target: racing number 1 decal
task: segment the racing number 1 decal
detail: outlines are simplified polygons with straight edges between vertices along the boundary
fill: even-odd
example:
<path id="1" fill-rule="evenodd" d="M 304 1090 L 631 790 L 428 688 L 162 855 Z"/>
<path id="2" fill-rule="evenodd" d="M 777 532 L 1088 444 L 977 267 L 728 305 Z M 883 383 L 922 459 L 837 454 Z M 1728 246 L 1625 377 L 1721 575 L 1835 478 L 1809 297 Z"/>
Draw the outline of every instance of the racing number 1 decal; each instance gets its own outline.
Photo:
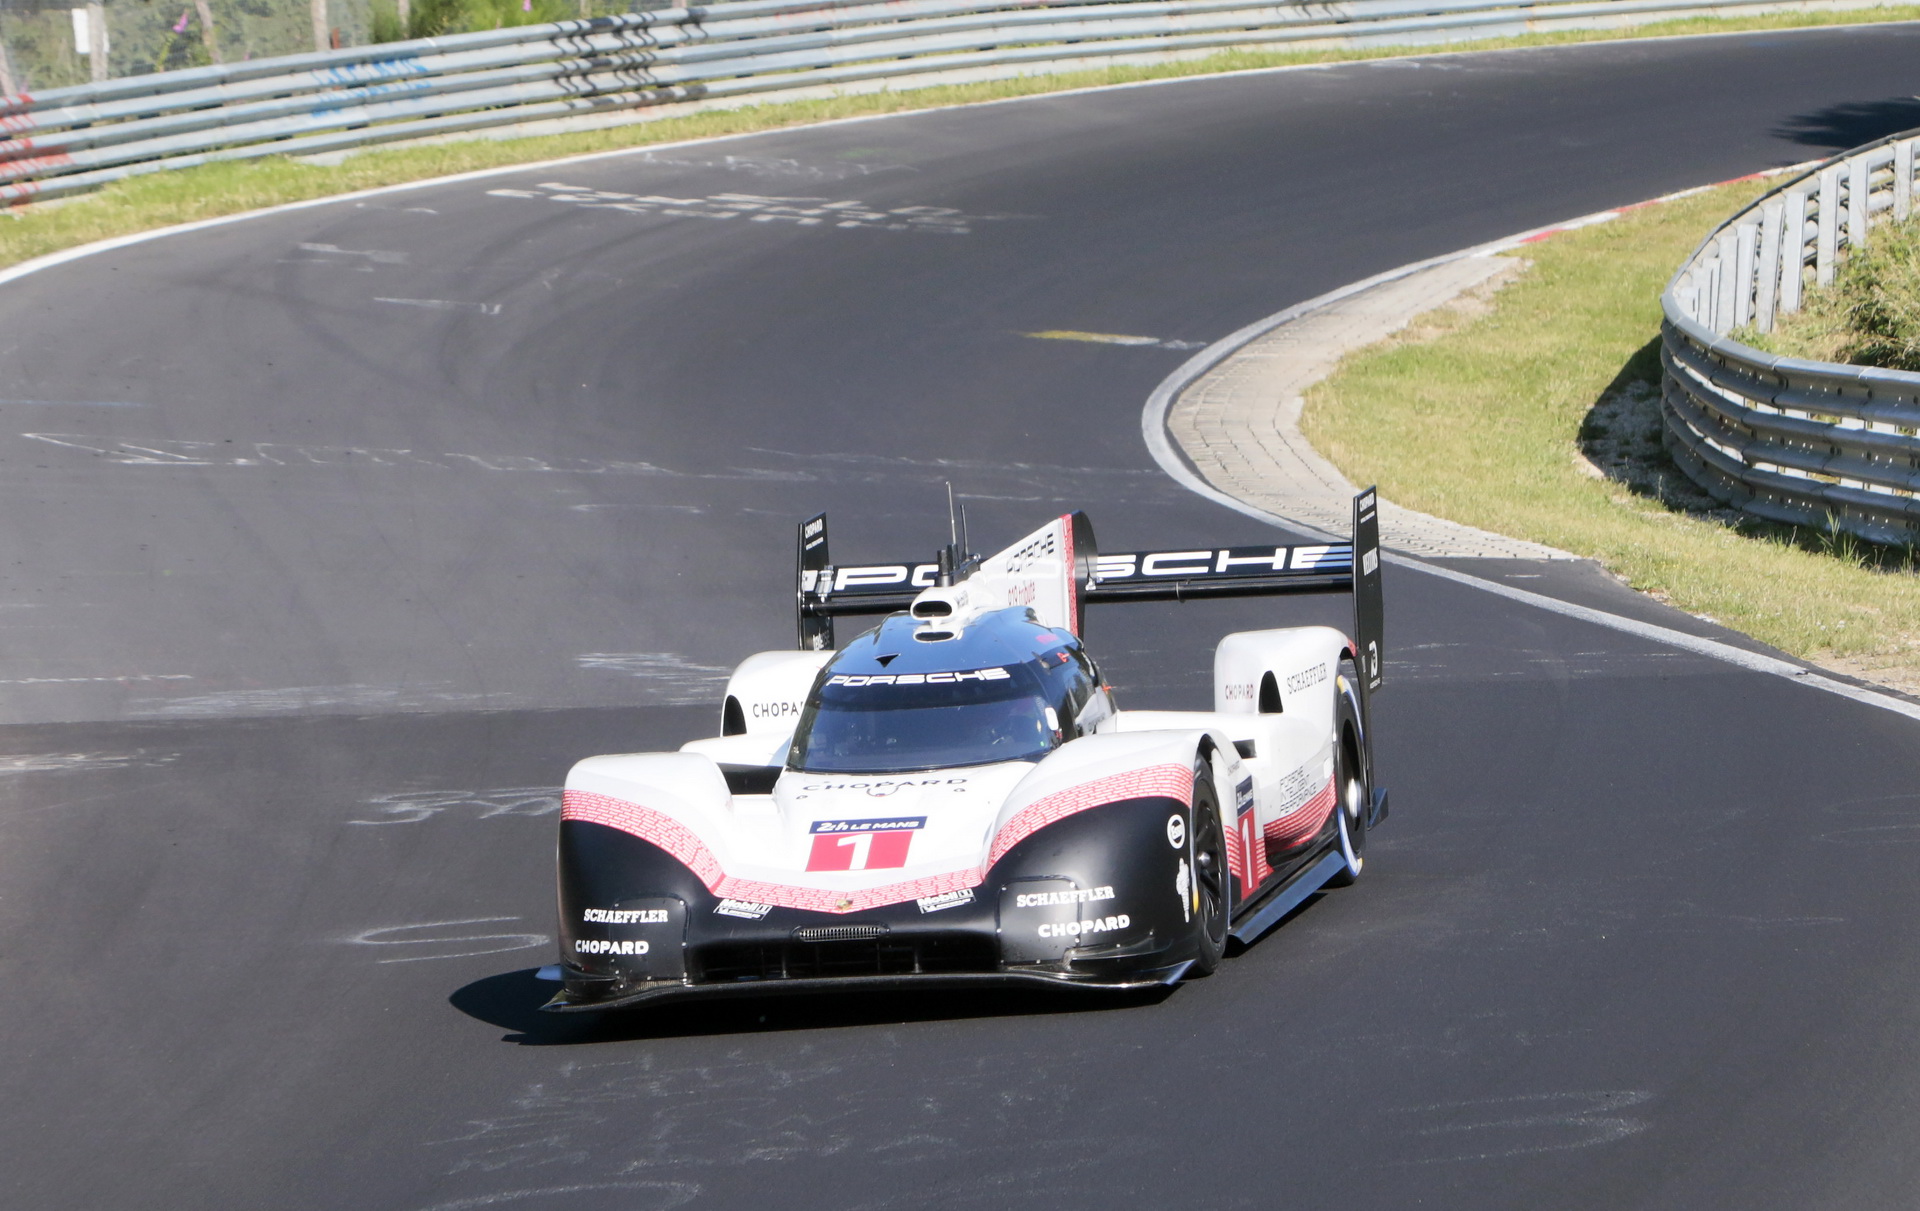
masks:
<path id="1" fill-rule="evenodd" d="M 810 871 L 843 871 L 903 868 L 906 864 L 912 836 L 926 823 L 924 818 L 852 821 L 817 821 L 811 826 L 812 842 L 806 869 Z"/>

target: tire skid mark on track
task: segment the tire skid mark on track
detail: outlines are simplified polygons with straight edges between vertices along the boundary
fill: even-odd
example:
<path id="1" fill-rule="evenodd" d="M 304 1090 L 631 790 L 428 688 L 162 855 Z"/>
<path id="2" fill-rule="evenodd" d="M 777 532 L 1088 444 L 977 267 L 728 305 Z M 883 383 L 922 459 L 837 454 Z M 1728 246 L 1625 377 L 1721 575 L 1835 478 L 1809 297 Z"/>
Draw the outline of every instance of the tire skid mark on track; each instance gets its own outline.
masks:
<path id="1" fill-rule="evenodd" d="M 129 715 L 134 718 L 222 718 L 238 714 L 257 715 L 295 714 L 317 710 L 366 711 L 431 708 L 441 710 L 497 708 L 501 696 L 486 693 L 448 690 L 435 685 L 359 685 L 305 686 L 233 690 L 171 698 L 142 698 L 129 703 Z"/>
<path id="2" fill-rule="evenodd" d="M 1058 1077 L 1078 1063 L 1114 1062 L 1113 1050 L 1073 1046 L 955 1055 L 924 1061 L 920 1095 L 909 1112 L 879 1094 L 888 1086 L 887 1063 L 850 1062 L 831 1048 L 807 1041 L 780 1058 L 748 1059 L 732 1049 L 718 1055 L 666 1042 L 628 1059 L 559 1062 L 550 1078 L 523 1085 L 500 1114 L 469 1118 L 422 1141 L 426 1147 L 468 1146 L 448 1161 L 448 1174 L 534 1169 L 559 1162 L 612 1177 L 747 1170 L 759 1181 L 776 1180 L 796 1164 L 834 1157 L 840 1163 L 892 1166 L 965 1156 L 969 1176 L 951 1194 L 1016 1184 L 1012 1175 L 1055 1175 L 1118 1148 L 1150 1146 L 1150 1139 L 1062 1135 L 1060 1116 L 1072 1111 L 1072 1087 Z M 978 1122 L 952 1123 L 951 1114 L 985 1096 L 999 1109 L 998 1121 L 983 1139 Z M 936 1199 L 925 1185 L 916 1185 L 899 1196 L 859 1205 L 871 1207 L 964 1205 Z M 874 1040 L 874 1061 L 902 1046 L 898 1029 Z M 609 1122 L 619 1122 L 616 1143 L 593 1146 Z M 794 1012 L 769 1006 L 768 1014 Z"/>
<path id="3" fill-rule="evenodd" d="M 524 818 L 556 815 L 561 809 L 561 790 L 556 787 L 516 787 L 479 790 L 449 790 L 402 792 L 370 798 L 366 804 L 384 818 L 347 820 L 348 825 L 377 826 L 420 823 L 437 819 L 481 820 L 505 817 Z"/>
<path id="4" fill-rule="evenodd" d="M 686 472 L 638 460 L 599 460 L 558 456 L 420 452 L 412 449 L 297 443 L 196 440 L 171 438 L 127 438 L 64 433 L 28 432 L 18 435 L 24 439 L 70 449 L 122 466 L 214 468 L 311 468 L 334 469 L 399 468 L 726 481 L 805 482 L 816 478 L 808 473 L 767 468 L 730 468 L 715 472 Z"/>
<path id="5" fill-rule="evenodd" d="M 1868 846 L 1899 845 L 1920 843 L 1920 794 L 1903 794 L 1864 799 L 1853 799 L 1826 805 L 1825 813 L 1841 815 L 1849 821 L 1847 827 L 1823 831 L 1812 836 L 1811 840 L 1829 844 Z"/>
<path id="6" fill-rule="evenodd" d="M 788 223 L 798 227 L 899 231 L 949 235 L 973 234 L 973 224 L 1038 217 L 1008 214 L 967 214 L 955 208 L 919 205 L 881 209 L 853 199 L 833 200 L 822 197 L 790 197 L 727 193 L 681 198 L 658 195 L 639 195 L 545 181 L 533 189 L 496 188 L 485 192 L 491 197 L 562 202 L 584 209 L 600 209 L 671 218 L 726 220 L 745 217 L 751 223 Z"/>
<path id="7" fill-rule="evenodd" d="M 458 933 L 448 934 L 422 931 L 458 930 L 466 927 L 518 923 L 522 919 L 517 916 L 493 916 L 384 926 L 365 930 L 342 939 L 344 943 L 374 947 L 442 948 L 440 953 L 409 953 L 376 959 L 379 963 L 386 964 L 462 958 L 504 953 L 552 944 L 550 936 L 545 934 L 506 932 Z M 482 943 L 501 944 L 475 946 Z"/>
<path id="8" fill-rule="evenodd" d="M 600 1182 L 507 1191 L 432 1204 L 419 1211 L 467 1211 L 535 1200 L 558 1199 L 575 1199 L 581 1195 L 601 1191 L 618 1191 L 630 1194 L 638 1192 L 655 1192 L 661 1196 L 659 1200 L 634 1201 L 623 1198 L 622 1206 L 633 1211 L 668 1211 L 692 1201 L 700 1195 L 702 1188 L 698 1183 L 642 1181 L 638 1182 Z"/>
<path id="9" fill-rule="evenodd" d="M 178 760 L 180 753 L 135 753 L 50 753 L 17 755 L 0 757 L 0 776 L 22 774 L 64 772 L 87 772 L 144 767 L 160 767 Z"/>
<path id="10" fill-rule="evenodd" d="M 0 685 L 30 686 L 35 685 L 62 685 L 92 683 L 123 684 L 160 681 L 182 681 L 195 680 L 192 674 L 176 673 L 172 674 L 141 674 L 59 677 L 29 677 L 0 679 Z"/>
<path id="11" fill-rule="evenodd" d="M 1620 1113 L 1653 1100 L 1650 1090 L 1621 1090 L 1558 1092 L 1441 1103 L 1389 1112 L 1406 1118 L 1439 1120 L 1407 1128 L 1408 1135 L 1442 1144 L 1441 1155 L 1394 1159 L 1394 1165 L 1443 1164 L 1506 1159 L 1543 1153 L 1577 1150 L 1614 1143 L 1647 1130 L 1652 1125 L 1644 1117 Z"/>
<path id="12" fill-rule="evenodd" d="M 737 173 L 759 177 L 782 177 L 821 181 L 837 181 L 859 176 L 868 176 L 889 172 L 919 172 L 914 166 L 897 163 L 867 163 L 845 160 L 829 164 L 814 164 L 791 158 L 724 155 L 716 157 L 674 156 L 647 153 L 638 157 L 642 162 L 656 166 Z"/>
<path id="13" fill-rule="evenodd" d="M 377 265 L 407 265 L 411 255 L 404 251 L 348 249 L 325 243 L 297 243 L 298 251 L 315 254 L 311 256 L 284 259 L 278 263 L 302 264 L 349 265 L 358 268 L 370 269 Z"/>
<path id="14" fill-rule="evenodd" d="M 452 300 L 390 297 L 374 297 L 373 302 L 406 306 L 426 310 L 494 316 L 502 313 L 503 304 Z"/>

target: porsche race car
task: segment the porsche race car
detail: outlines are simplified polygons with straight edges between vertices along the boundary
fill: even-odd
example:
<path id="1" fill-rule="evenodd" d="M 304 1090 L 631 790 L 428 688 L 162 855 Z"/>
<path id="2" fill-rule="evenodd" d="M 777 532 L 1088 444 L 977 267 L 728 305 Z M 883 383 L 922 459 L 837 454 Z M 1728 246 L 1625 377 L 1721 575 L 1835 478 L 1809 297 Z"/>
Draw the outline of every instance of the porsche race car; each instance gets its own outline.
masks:
<path id="1" fill-rule="evenodd" d="M 577 763 L 566 778 L 557 854 L 561 986 L 547 1010 L 597 1010 L 685 995 L 961 984 L 1139 989 L 1212 972 L 1233 939 L 1248 944 L 1323 886 L 1351 884 L 1363 871 L 1367 833 L 1387 817 L 1387 793 L 1373 784 L 1369 700 L 1381 681 L 1382 608 L 1375 494 L 1355 497 L 1353 543 L 1097 554 L 1087 518 L 1068 513 L 992 556 L 971 555 L 953 540 L 931 561 L 833 567 L 824 514 L 800 525 L 798 537 L 798 648 L 749 656 L 727 682 L 718 736 L 690 741 L 677 752 L 595 756 Z M 1123 710 L 1080 639 L 1089 604 L 1318 592 L 1352 593 L 1354 633 L 1312 625 L 1228 634 L 1215 650 L 1212 711 Z M 843 648 L 833 641 L 836 617 L 886 615 Z"/>

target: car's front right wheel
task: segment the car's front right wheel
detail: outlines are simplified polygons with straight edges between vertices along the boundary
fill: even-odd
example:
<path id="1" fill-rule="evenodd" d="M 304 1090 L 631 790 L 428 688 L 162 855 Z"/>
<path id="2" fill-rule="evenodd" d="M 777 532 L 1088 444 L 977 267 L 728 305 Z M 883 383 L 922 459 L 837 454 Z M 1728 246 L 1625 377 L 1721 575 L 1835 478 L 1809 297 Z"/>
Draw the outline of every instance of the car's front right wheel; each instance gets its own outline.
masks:
<path id="1" fill-rule="evenodd" d="M 1196 775 L 1192 799 L 1193 843 L 1193 898 L 1197 906 L 1193 916 L 1195 935 L 1195 961 L 1191 973 L 1197 975 L 1210 974 L 1218 965 L 1225 951 L 1228 927 L 1227 887 L 1228 877 L 1225 837 L 1217 796 L 1211 777 L 1202 771 Z"/>

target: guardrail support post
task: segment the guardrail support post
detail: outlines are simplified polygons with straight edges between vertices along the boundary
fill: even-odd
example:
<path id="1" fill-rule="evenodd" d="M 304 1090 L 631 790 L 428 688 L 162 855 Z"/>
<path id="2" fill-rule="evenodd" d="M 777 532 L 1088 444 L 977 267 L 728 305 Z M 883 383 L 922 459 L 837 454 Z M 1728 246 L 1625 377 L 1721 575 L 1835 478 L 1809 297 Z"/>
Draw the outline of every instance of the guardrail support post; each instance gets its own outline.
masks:
<path id="1" fill-rule="evenodd" d="M 1737 258 L 1735 277 L 1735 299 L 1732 327 L 1745 327 L 1753 320 L 1756 289 L 1758 226 L 1752 223 L 1743 223 L 1736 228 Z"/>
<path id="2" fill-rule="evenodd" d="M 10 59 L 4 39 L 0 39 L 0 96 L 11 96 L 19 91 L 12 72 Z"/>
<path id="3" fill-rule="evenodd" d="M 1830 285 L 1833 281 L 1837 252 L 1840 185 L 1844 168 L 1836 165 L 1820 175 L 1818 231 L 1816 250 L 1816 283 L 1821 286 Z"/>
<path id="4" fill-rule="evenodd" d="M 1785 209 L 1779 303 L 1779 312 L 1791 315 L 1799 310 L 1803 272 L 1806 262 L 1806 192 L 1796 189 L 1785 194 Z"/>
<path id="5" fill-rule="evenodd" d="M 1758 256 L 1754 322 L 1756 330 L 1763 333 L 1771 331 L 1773 327 L 1777 289 L 1780 280 L 1784 206 L 1778 199 L 1763 206 Z"/>
<path id="6" fill-rule="evenodd" d="M 1738 270 L 1740 258 L 1738 235 L 1730 230 L 1720 238 L 1717 275 L 1718 285 L 1713 329 L 1718 334 L 1724 334 L 1737 325 L 1737 301 L 1740 282 Z"/>
<path id="7" fill-rule="evenodd" d="M 1915 140 L 1907 139 L 1896 144 L 1895 150 L 1893 215 L 1896 221 L 1904 221 L 1911 216 Z"/>
<path id="8" fill-rule="evenodd" d="M 331 44 L 328 14 L 327 0 L 310 0 L 310 9 L 314 51 L 323 52 L 331 49 Z"/>
<path id="9" fill-rule="evenodd" d="M 1851 162 L 1848 195 L 1848 242 L 1851 248 L 1859 249 L 1866 247 L 1868 240 L 1868 227 L 1870 216 L 1870 175 L 1866 157 L 1857 157 Z"/>

